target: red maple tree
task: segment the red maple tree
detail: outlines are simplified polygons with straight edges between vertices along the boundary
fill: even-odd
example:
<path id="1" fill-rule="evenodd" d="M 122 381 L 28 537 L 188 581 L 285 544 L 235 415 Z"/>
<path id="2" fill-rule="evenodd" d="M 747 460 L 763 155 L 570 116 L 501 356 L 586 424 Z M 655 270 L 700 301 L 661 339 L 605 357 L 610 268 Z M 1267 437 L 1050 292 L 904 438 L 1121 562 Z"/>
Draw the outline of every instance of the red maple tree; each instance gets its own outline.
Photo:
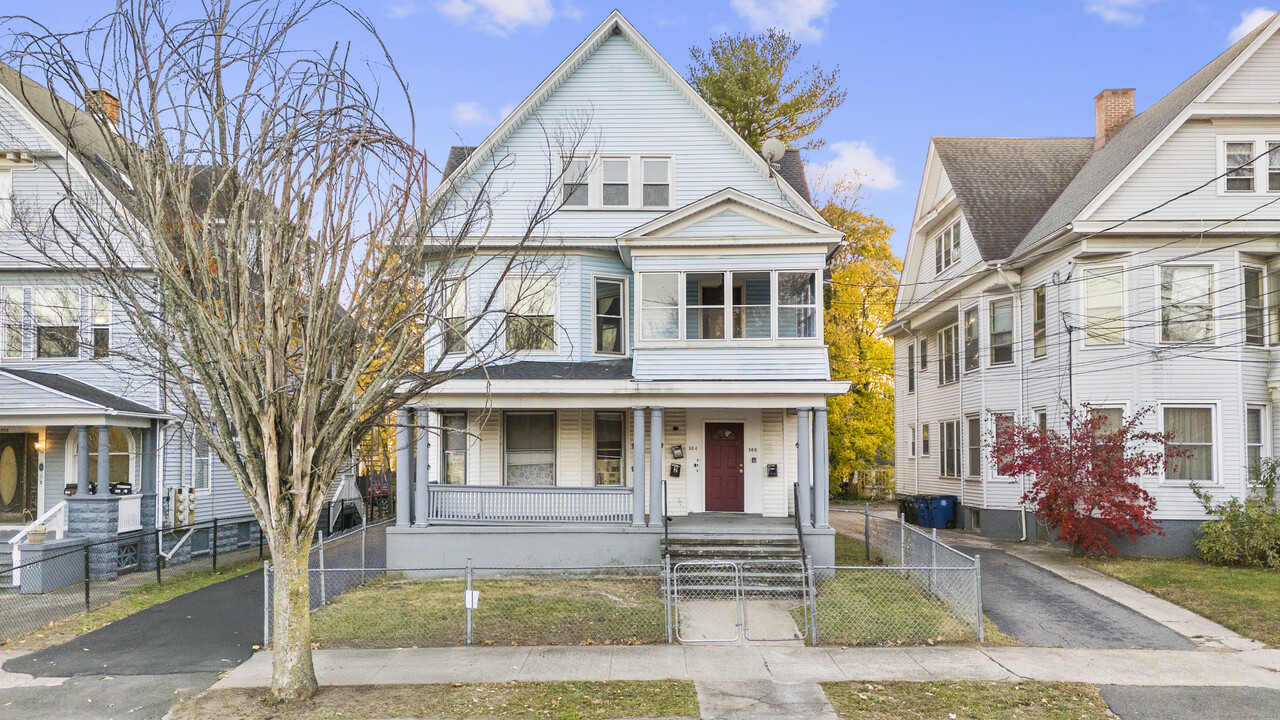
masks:
<path id="1" fill-rule="evenodd" d="M 1134 481 L 1138 477 L 1159 475 L 1167 458 L 1174 458 L 1179 452 L 1170 446 L 1171 434 L 1141 430 L 1141 419 L 1152 411 L 1149 407 L 1122 420 L 1117 428 L 1103 416 L 1068 406 L 1067 434 L 1002 418 L 996 425 L 992 450 L 1000 476 L 1030 476 L 1033 481 L 1022 497 L 1058 536 L 1079 552 L 1116 555 L 1115 538 L 1126 537 L 1132 539 L 1151 534 L 1165 534 L 1152 517 L 1156 501 Z"/>

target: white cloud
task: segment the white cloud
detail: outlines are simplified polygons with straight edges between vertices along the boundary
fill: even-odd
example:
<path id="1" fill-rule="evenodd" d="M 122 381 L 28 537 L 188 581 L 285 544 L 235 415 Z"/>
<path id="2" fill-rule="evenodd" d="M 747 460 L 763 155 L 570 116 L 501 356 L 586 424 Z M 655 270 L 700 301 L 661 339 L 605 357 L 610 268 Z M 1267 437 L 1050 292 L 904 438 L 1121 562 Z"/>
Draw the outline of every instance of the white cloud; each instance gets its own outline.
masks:
<path id="1" fill-rule="evenodd" d="M 1135 26 L 1141 24 L 1144 20 L 1143 10 L 1149 5 L 1159 0 L 1087 0 L 1085 9 L 1087 13 L 1098 15 L 1106 22 L 1129 26 Z"/>
<path id="2" fill-rule="evenodd" d="M 411 16 L 417 13 L 419 9 L 413 0 L 399 0 L 387 4 L 386 9 L 388 16 L 394 19 L 403 19 Z"/>
<path id="3" fill-rule="evenodd" d="M 818 24 L 825 24 L 826 17 L 834 5 L 834 0 L 732 0 L 731 5 L 750 25 L 754 31 L 762 31 L 771 28 L 779 28 L 787 31 L 798 40 L 821 40 L 824 29 Z"/>
<path id="4" fill-rule="evenodd" d="M 451 118 L 454 124 L 462 126 L 487 125 L 493 124 L 495 120 L 485 107 L 478 102 L 465 101 L 456 103 L 451 110 Z"/>
<path id="5" fill-rule="evenodd" d="M 497 35 L 503 36 L 523 25 L 529 25 L 537 27 L 545 25 L 551 20 L 554 14 L 549 0 L 445 0 L 437 6 L 441 13 L 458 23 L 472 26 Z"/>
<path id="6" fill-rule="evenodd" d="M 498 114 L 499 119 L 505 118 L 513 112 L 516 107 L 516 103 L 507 103 L 500 107 Z"/>
<path id="7" fill-rule="evenodd" d="M 1266 7 L 1257 7 L 1241 13 L 1241 22 L 1232 29 L 1228 38 L 1228 43 L 1233 44 L 1240 40 L 1272 17 L 1276 11 Z"/>
<path id="8" fill-rule="evenodd" d="M 896 176 L 891 160 L 878 156 L 872 147 L 865 142 L 855 141 L 832 142 L 827 148 L 836 155 L 821 166 L 821 172 L 835 178 L 856 175 L 863 187 L 880 190 L 893 190 L 901 185 L 901 180 Z"/>

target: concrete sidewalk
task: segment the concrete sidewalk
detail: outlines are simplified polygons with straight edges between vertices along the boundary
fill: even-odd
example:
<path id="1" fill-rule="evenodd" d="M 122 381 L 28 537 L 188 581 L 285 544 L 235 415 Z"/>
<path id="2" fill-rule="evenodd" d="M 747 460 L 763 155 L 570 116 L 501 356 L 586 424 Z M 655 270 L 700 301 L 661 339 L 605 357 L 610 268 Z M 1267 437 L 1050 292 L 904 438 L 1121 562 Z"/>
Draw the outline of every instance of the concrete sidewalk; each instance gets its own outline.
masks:
<path id="1" fill-rule="evenodd" d="M 1147 650 L 1100 650 L 1073 648 L 992 647 L 808 648 L 753 646 L 660 646 L 614 647 L 469 647 L 389 650 L 317 650 L 313 656 L 321 685 L 409 684 L 578 680 L 582 681 L 688 679 L 698 683 L 763 681 L 780 683 L 837 681 L 1040 680 L 1126 686 L 1199 686 L 1280 688 L 1280 650 L 1252 650 L 1230 653 Z M 270 678 L 271 656 L 262 651 L 215 683 L 214 688 L 266 686 Z"/>

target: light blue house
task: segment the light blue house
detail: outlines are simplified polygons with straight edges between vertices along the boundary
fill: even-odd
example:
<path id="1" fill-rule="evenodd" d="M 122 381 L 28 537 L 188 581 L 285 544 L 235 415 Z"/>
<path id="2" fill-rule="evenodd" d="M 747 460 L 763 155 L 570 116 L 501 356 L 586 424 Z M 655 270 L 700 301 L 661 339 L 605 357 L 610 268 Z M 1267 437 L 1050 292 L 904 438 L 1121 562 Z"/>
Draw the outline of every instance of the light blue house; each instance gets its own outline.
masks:
<path id="1" fill-rule="evenodd" d="M 454 148 L 444 188 L 465 206 L 483 184 L 490 199 L 477 255 L 452 281 L 439 313 L 447 328 L 427 350 L 428 368 L 440 354 L 476 347 L 497 358 L 413 400 L 400 417 L 397 523 L 388 533 L 388 564 L 401 568 L 459 566 L 469 557 L 478 565 L 572 565 L 658 561 L 667 516 L 672 537 L 733 529 L 740 535 L 796 534 L 796 514 L 814 560 L 831 562 L 834 540 L 827 522 L 826 399 L 849 388 L 831 380 L 823 331 L 822 281 L 828 255 L 842 238 L 810 205 L 797 152 L 767 161 L 730 128 L 618 12 L 612 13 L 476 148 Z M 508 248 L 523 235 L 533 207 L 554 178 L 556 209 L 513 265 Z M 500 319 L 474 319 L 491 301 L 503 310 Z"/>
<path id="2" fill-rule="evenodd" d="M 234 517 L 219 530 L 219 548 L 258 541 L 245 499 L 203 439 L 182 424 L 182 413 L 167 402 L 162 384 L 143 361 L 147 352 L 131 333 L 120 309 L 89 282 L 92 266 L 84 273 L 52 268 L 30 242 L 32 223 L 47 222 L 51 209 L 68 190 L 106 192 L 120 182 L 94 149 L 103 148 L 102 133 L 113 132 L 120 106 L 106 90 L 88 102 L 104 111 L 92 114 L 58 97 L 11 67 L 0 65 L 0 565 L 18 564 L 89 541 L 123 540 L 93 550 L 93 573 L 99 578 L 154 563 L 154 538 L 138 532 L 173 525 L 170 501 L 174 488 L 191 488 L 195 510 L 179 520 L 184 523 Z M 161 552 L 178 561 L 209 550 L 214 540 L 210 528 L 163 538 Z M 40 546 L 31 545 L 28 531 L 37 523 L 49 529 L 48 539 Z M 4 581 L 20 581 L 12 573 Z"/>

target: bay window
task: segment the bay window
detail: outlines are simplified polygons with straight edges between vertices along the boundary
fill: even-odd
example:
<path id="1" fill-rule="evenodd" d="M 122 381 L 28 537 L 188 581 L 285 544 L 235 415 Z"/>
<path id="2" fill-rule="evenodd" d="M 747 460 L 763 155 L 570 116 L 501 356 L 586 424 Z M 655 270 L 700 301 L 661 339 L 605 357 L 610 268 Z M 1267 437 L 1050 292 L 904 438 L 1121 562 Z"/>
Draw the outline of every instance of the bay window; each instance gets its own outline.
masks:
<path id="1" fill-rule="evenodd" d="M 507 299 L 506 338 L 508 350 L 554 351 L 556 347 L 555 332 L 556 277 L 552 275 L 533 275 L 507 281 Z"/>
<path id="2" fill-rule="evenodd" d="M 40 358 L 73 358 L 79 355 L 80 312 L 78 291 L 73 288 L 39 287 L 33 289 L 33 317 L 36 328 L 36 355 Z"/>
<path id="3" fill-rule="evenodd" d="M 680 278 L 678 273 L 649 273 L 642 276 L 641 325 L 643 338 L 650 340 L 673 340 L 679 338 L 679 294 L 678 290 Z"/>
<path id="4" fill-rule="evenodd" d="M 734 339 L 766 339 L 771 337 L 770 318 L 770 272 L 747 272 L 745 273 L 733 273 L 733 306 L 732 315 L 733 335 Z"/>
<path id="5" fill-rule="evenodd" d="M 966 310 L 964 314 L 964 365 L 967 372 L 978 368 L 979 362 L 978 307 L 974 307 Z"/>
<path id="6" fill-rule="evenodd" d="M 594 423 L 595 445 L 595 485 L 600 486 L 620 486 L 624 484 L 623 471 L 625 440 L 625 417 L 623 412 L 609 411 L 599 411 L 595 413 Z"/>
<path id="7" fill-rule="evenodd" d="M 1243 272 L 1244 280 L 1245 340 L 1246 345 L 1263 346 L 1266 340 L 1266 330 L 1264 322 L 1264 306 L 1263 279 L 1262 270 L 1253 268 L 1245 268 Z"/>
<path id="8" fill-rule="evenodd" d="M 816 272 L 754 270 L 737 272 L 641 273 L 638 278 L 640 302 L 639 339 L 643 341 L 684 340 L 688 341 L 798 339 L 819 338 L 818 276 Z"/>
<path id="9" fill-rule="evenodd" d="M 1177 451 L 1167 456 L 1165 462 L 1165 477 L 1169 480 L 1216 483 L 1213 454 L 1213 424 L 1212 409 L 1205 407 L 1164 407 L 1163 412 L 1164 431 L 1171 434 L 1170 448 Z"/>
<path id="10" fill-rule="evenodd" d="M 1161 342 L 1209 342 L 1213 341 L 1212 266 L 1190 265 L 1161 266 Z"/>
<path id="11" fill-rule="evenodd" d="M 464 352 L 466 348 L 468 305 L 467 287 L 466 280 L 461 278 L 446 282 L 445 287 L 444 310 L 444 353 Z"/>
<path id="12" fill-rule="evenodd" d="M 508 412 L 504 414 L 504 452 L 506 484 L 510 486 L 554 486 L 556 477 L 556 414 L 553 410 L 532 412 Z"/>
<path id="13" fill-rule="evenodd" d="M 597 279 L 594 286 L 595 294 L 595 353 L 600 354 L 621 355 L 626 353 L 626 342 L 624 326 L 625 311 L 624 292 L 624 284 L 617 280 Z"/>

